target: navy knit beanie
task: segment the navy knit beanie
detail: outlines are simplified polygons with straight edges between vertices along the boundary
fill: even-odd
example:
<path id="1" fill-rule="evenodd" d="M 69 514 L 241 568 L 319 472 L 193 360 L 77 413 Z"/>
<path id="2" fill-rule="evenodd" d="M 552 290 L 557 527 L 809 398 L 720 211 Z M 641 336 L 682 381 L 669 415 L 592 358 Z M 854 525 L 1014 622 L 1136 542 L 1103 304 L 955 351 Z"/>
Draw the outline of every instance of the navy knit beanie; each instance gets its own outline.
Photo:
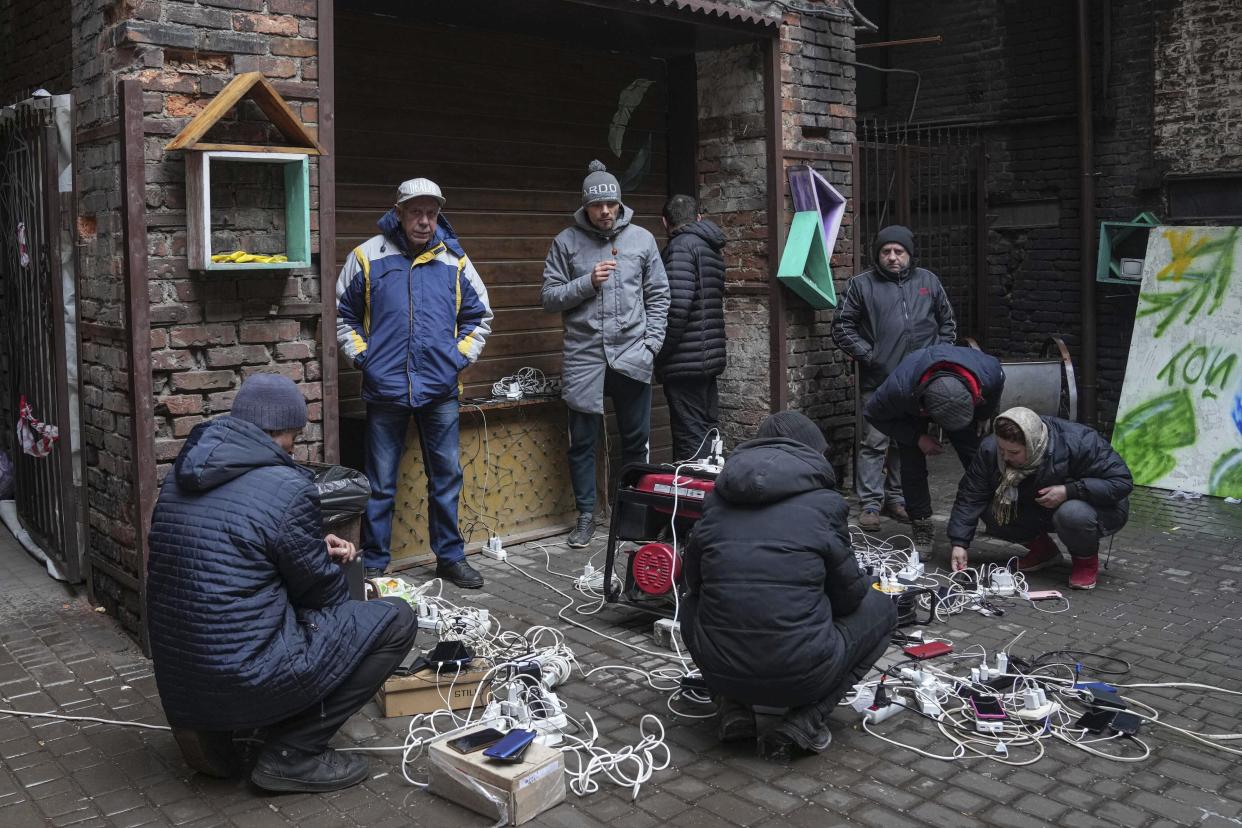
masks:
<path id="1" fill-rule="evenodd" d="M 767 416 L 760 425 L 756 437 L 761 438 L 783 437 L 804 444 L 820 454 L 824 453 L 829 446 L 820 428 L 804 415 L 795 411 L 782 411 Z"/>
<path id="2" fill-rule="evenodd" d="M 235 398 L 230 412 L 232 416 L 251 423 L 268 432 L 275 432 L 304 428 L 308 419 L 307 405 L 303 396 L 293 381 L 283 375 L 268 373 L 255 373 L 245 380 Z"/>

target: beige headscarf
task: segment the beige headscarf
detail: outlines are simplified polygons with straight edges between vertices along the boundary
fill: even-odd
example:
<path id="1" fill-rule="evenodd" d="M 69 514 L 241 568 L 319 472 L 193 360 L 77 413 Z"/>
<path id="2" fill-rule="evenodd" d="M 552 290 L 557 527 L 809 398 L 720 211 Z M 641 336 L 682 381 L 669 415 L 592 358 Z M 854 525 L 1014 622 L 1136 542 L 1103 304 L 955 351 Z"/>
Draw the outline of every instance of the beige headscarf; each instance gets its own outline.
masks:
<path id="1" fill-rule="evenodd" d="M 1022 407 L 1014 407 L 1000 414 L 997 418 L 1012 421 L 1022 432 L 1027 453 L 1027 463 L 1016 467 L 1009 466 L 999 450 L 997 455 L 1001 479 L 995 491 L 992 503 L 992 514 L 1000 526 L 1011 522 L 1016 514 L 1017 488 L 1020 483 L 1038 469 L 1044 457 L 1048 443 L 1048 427 L 1033 410 Z"/>

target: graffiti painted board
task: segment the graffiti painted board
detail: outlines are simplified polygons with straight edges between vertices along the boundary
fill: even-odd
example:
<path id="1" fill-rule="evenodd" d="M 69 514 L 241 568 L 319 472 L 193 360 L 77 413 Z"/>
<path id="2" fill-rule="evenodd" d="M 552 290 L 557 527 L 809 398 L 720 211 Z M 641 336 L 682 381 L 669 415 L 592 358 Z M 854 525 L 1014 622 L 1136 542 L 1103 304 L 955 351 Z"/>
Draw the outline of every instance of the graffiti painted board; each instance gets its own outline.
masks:
<path id="1" fill-rule="evenodd" d="M 1228 497 L 1242 497 L 1242 339 L 1242 227 L 1164 227 L 1150 232 L 1132 340 L 1112 444 L 1129 465 L 1137 484 Z"/>

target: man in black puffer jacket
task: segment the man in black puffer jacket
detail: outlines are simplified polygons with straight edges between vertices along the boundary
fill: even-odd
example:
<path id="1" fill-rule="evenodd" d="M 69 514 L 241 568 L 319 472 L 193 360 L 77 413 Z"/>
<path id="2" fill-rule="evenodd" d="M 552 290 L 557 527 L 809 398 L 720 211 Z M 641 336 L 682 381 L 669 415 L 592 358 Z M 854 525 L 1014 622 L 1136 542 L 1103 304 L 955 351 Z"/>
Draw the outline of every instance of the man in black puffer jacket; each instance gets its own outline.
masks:
<path id="1" fill-rule="evenodd" d="M 711 446 L 705 436 L 719 425 L 717 378 L 726 367 L 726 345 L 723 303 L 725 267 L 722 252 L 726 238 L 715 223 L 700 216 L 695 198 L 676 194 L 665 204 L 662 219 L 670 240 L 661 255 L 668 278 L 671 297 L 664 343 L 656 359 L 656 375 L 661 379 L 669 410 L 674 458 L 681 461 L 707 456 Z"/>
<path id="2" fill-rule="evenodd" d="M 782 722 L 760 738 L 760 754 L 786 760 L 796 748 L 820 752 L 832 741 L 826 720 L 837 704 L 884 653 L 897 620 L 892 600 L 871 588 L 853 553 L 847 529 L 848 505 L 835 488 L 834 470 L 823 454 L 828 445 L 818 427 L 798 412 L 783 412 L 767 417 L 755 438 L 738 446 L 725 463 L 683 556 L 684 595 L 681 618 L 686 645 L 720 706 L 718 725 L 722 741 L 754 737 L 756 730 L 751 705 L 789 708 Z"/>
<path id="3" fill-rule="evenodd" d="M 231 774 L 231 731 L 266 728 L 269 736 L 250 779 L 258 786 L 273 791 L 330 791 L 356 784 L 368 777 L 367 761 L 358 755 L 335 753 L 327 744 L 343 723 L 370 699 L 410 649 L 417 629 L 416 616 L 405 601 L 351 601 L 340 565 L 358 555 L 352 544 L 323 532 L 313 474 L 295 464 L 289 452 L 307 420 L 307 406 L 297 386 L 283 375 L 257 374 L 245 380 L 230 413 L 200 424 L 191 432 L 161 490 L 151 523 L 147 613 L 156 683 L 172 732 L 192 768 L 213 776 Z"/>

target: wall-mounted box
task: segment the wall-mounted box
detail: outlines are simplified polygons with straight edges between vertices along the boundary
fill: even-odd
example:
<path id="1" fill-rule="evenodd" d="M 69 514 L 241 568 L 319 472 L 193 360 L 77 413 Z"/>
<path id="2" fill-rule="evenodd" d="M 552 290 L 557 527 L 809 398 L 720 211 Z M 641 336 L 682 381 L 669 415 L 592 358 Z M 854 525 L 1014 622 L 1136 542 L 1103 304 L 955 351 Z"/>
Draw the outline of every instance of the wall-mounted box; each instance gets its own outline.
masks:
<path id="1" fill-rule="evenodd" d="M 310 224 L 309 161 L 307 154 L 280 152 L 228 151 L 208 151 L 186 150 L 187 246 L 188 267 L 195 270 L 213 271 L 309 268 L 311 263 Z M 213 172 L 238 164 L 251 165 L 264 165 L 278 170 L 283 181 L 283 203 L 278 218 L 283 222 L 284 254 L 288 261 L 276 262 L 212 262 L 212 246 L 212 192 Z"/>
<path id="2" fill-rule="evenodd" d="M 1148 236 L 1152 228 L 1159 224 L 1159 218 L 1145 211 L 1128 222 L 1101 222 L 1097 259 L 1096 280 L 1103 283 L 1122 284 L 1135 284 L 1141 281 L 1143 260 L 1146 254 Z"/>

